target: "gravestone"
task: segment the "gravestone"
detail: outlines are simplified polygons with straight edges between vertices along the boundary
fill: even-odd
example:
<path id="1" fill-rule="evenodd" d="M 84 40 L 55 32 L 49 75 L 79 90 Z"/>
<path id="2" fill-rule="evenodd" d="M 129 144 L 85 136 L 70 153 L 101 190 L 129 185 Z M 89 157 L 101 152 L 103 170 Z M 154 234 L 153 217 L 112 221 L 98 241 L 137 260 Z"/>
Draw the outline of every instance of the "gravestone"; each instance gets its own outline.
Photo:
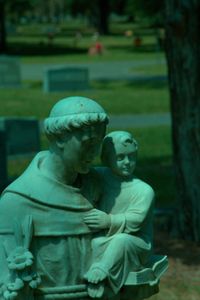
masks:
<path id="1" fill-rule="evenodd" d="M 18 58 L 14 57 L 4 56 L 0 56 L 0 86 L 1 88 L 14 87 L 19 87 L 21 84 L 21 79 L 20 62 Z"/>
<path id="2" fill-rule="evenodd" d="M 0 191 L 5 187 L 7 180 L 7 164 L 6 147 L 6 141 L 5 132 L 0 130 Z"/>
<path id="3" fill-rule="evenodd" d="M 27 118 L 7 117 L 0 117 L 0 130 L 4 131 L 6 134 L 6 152 L 8 156 L 11 156 L 32 154 L 39 151 L 40 149 L 40 137 L 38 120 L 34 118 Z"/>
<path id="4" fill-rule="evenodd" d="M 40 133 L 38 120 L 32 117 L 28 118 L 6 117 L 0 117 L 0 178 L 0 192 L 14 179 L 9 178 L 8 169 L 8 160 L 21 158 L 25 158 L 30 157 L 40 150 Z"/>
<path id="5" fill-rule="evenodd" d="M 84 90 L 89 88 L 89 73 L 87 68 L 79 68 L 65 67 L 63 68 L 59 68 L 47 69 L 45 73 L 43 86 L 44 92 L 57 92 L 71 90 Z"/>

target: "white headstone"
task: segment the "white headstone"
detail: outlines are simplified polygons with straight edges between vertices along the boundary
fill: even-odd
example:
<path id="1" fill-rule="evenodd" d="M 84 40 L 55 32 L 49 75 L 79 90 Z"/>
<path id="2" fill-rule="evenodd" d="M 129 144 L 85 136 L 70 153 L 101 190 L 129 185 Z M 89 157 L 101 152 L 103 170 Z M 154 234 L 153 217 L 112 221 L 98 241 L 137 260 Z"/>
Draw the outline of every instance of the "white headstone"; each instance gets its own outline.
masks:
<path id="1" fill-rule="evenodd" d="M 59 68 L 47 69 L 45 73 L 44 81 L 44 85 L 43 87 L 45 92 L 56 92 L 72 90 L 84 90 L 89 88 L 89 73 L 87 68 L 63 67 L 64 68 Z"/>

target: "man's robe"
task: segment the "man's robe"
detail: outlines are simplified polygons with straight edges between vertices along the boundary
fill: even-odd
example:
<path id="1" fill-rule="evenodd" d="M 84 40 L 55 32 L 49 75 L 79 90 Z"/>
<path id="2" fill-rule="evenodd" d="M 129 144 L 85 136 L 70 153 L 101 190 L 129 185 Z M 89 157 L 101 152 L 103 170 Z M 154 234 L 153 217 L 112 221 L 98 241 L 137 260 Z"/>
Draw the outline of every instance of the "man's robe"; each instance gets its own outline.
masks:
<path id="1" fill-rule="evenodd" d="M 91 231 L 83 221 L 85 214 L 93 208 L 93 204 L 98 198 L 99 189 L 97 175 L 92 171 L 87 174 L 82 176 L 82 188 L 77 188 L 65 185 L 43 174 L 41 169 L 41 165 L 47 153 L 45 151 L 38 154 L 24 173 L 19 178 L 6 188 L 2 195 L 0 202 L 0 260 L 1 264 L 0 281 L 0 285 L 7 284 L 10 279 L 9 275 L 12 271 L 8 270 L 6 258 L 17 245 L 13 230 L 14 219 L 23 227 L 25 219 L 29 216 L 33 218 L 34 231 L 30 249 L 34 257 L 34 262 L 33 269 L 37 271 L 41 277 L 41 284 L 38 288 L 42 290 L 47 294 L 64 294 L 69 288 L 69 286 L 78 286 L 84 284 L 83 277 L 90 264 L 91 250 Z M 25 296 L 21 296 L 19 300 L 25 300 Z M 35 299 L 46 299 L 41 296 Z M 65 299 L 63 297 L 54 299 Z M 26 233 L 27 228 L 23 228 Z"/>

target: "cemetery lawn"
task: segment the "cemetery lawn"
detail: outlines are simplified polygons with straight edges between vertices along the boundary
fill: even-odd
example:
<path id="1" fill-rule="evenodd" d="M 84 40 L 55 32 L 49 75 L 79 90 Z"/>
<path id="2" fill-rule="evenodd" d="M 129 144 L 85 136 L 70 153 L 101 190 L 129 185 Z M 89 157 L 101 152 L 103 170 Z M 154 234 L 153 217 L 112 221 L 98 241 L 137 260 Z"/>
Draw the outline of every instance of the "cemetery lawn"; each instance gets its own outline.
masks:
<path id="1" fill-rule="evenodd" d="M 169 93 L 166 83 L 154 81 L 130 83 L 121 81 L 117 82 L 92 82 L 90 90 L 76 92 L 72 91 L 56 93 L 44 93 L 42 90 L 42 82 L 27 82 L 23 83 L 22 88 L 14 89 L 0 89 L 0 115 L 5 116 L 35 116 L 39 119 L 42 119 L 48 115 L 50 109 L 57 100 L 72 95 L 80 95 L 95 99 L 102 105 L 109 114 L 117 115 L 118 114 L 138 114 L 161 113 L 165 113 L 169 112 Z"/>
<path id="2" fill-rule="evenodd" d="M 123 60 L 152 60 L 163 58 L 164 54 L 163 50 L 158 47 L 154 29 L 141 28 L 139 29 L 142 40 L 142 43 L 140 47 L 134 47 L 134 40 L 135 36 L 126 37 L 124 34 L 126 30 L 138 31 L 137 24 L 133 25 L 132 23 L 120 24 L 111 24 L 110 36 L 101 36 L 99 40 L 103 46 L 103 55 L 88 55 L 88 51 L 89 47 L 94 46 L 95 42 L 92 38 L 94 31 L 93 29 L 87 27 L 86 24 L 80 23 L 74 24 L 70 22 L 65 26 L 54 26 L 57 32 L 52 43 L 50 45 L 49 43 L 46 31 L 49 26 L 47 23 L 46 25 L 40 24 L 39 26 L 35 25 L 20 25 L 17 29 L 17 34 L 12 34 L 8 36 L 9 52 L 13 55 L 21 55 L 23 63 L 50 63 L 83 62 L 89 62 Z M 82 33 L 81 38 L 77 40 L 75 37 L 76 33 L 81 31 Z"/>
<path id="3" fill-rule="evenodd" d="M 132 67 L 131 73 L 136 74 L 142 76 L 140 75 L 147 76 L 167 76 L 167 67 L 166 63 L 162 62 L 158 60 L 156 64 L 156 60 L 154 65 L 148 65 L 148 67 L 145 65 L 135 66 L 133 69 Z"/>
<path id="4" fill-rule="evenodd" d="M 165 275 L 161 279 L 160 286 L 160 290 L 159 294 L 154 296 L 149 299 L 152 300 L 186 300 L 184 299 L 193 300 L 200 300 L 200 287 L 199 283 L 200 273 L 200 259 L 199 255 L 200 251 L 200 245 L 197 245 L 193 242 L 185 241 L 171 238 L 168 234 L 163 232 L 155 231 L 154 235 L 155 239 L 155 253 L 164 254 L 168 256 L 169 262 L 169 267 Z"/>
<path id="5" fill-rule="evenodd" d="M 61 51 L 62 53 L 55 55 L 56 54 L 42 55 L 29 55 L 21 57 L 21 62 L 27 64 L 38 64 L 42 63 L 49 64 L 57 64 L 62 63 L 64 64 L 69 62 L 72 63 L 89 63 L 98 62 L 121 61 L 125 60 L 130 61 L 142 61 L 146 60 L 153 61 L 158 61 L 164 59 L 165 55 L 162 53 L 152 52 L 154 53 L 136 52 L 132 51 L 130 47 L 127 48 L 129 49 L 125 48 L 123 52 L 121 49 L 110 50 L 110 49 L 105 50 L 104 54 L 100 56 L 100 55 L 89 56 L 85 48 L 77 50 L 78 49 L 71 48 Z M 63 52 L 69 52 L 69 54 L 63 54 Z"/>

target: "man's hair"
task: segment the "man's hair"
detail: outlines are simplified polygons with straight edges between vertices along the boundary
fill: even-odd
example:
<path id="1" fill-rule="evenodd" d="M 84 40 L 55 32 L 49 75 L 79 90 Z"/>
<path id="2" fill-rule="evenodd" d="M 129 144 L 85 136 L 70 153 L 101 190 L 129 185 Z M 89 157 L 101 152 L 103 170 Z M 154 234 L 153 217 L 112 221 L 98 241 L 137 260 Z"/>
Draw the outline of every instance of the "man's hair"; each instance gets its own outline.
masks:
<path id="1" fill-rule="evenodd" d="M 129 132 L 125 131 L 114 131 L 105 136 L 105 137 L 103 141 L 101 155 L 101 160 L 104 165 L 108 166 L 109 164 L 109 159 L 112 152 L 112 151 L 110 150 L 115 149 L 115 144 L 118 143 L 122 145 L 133 144 L 135 148 L 135 151 L 138 151 L 138 144 L 137 142 Z"/>
<path id="2" fill-rule="evenodd" d="M 72 131 L 75 129 L 78 129 L 84 126 L 88 126 L 96 124 L 108 124 L 108 116 L 100 105 L 94 101 L 90 99 L 82 97 L 70 97 L 59 101 L 53 108 L 51 112 L 49 117 L 45 119 L 44 124 L 44 130 L 49 140 L 54 139 L 57 137 Z"/>

